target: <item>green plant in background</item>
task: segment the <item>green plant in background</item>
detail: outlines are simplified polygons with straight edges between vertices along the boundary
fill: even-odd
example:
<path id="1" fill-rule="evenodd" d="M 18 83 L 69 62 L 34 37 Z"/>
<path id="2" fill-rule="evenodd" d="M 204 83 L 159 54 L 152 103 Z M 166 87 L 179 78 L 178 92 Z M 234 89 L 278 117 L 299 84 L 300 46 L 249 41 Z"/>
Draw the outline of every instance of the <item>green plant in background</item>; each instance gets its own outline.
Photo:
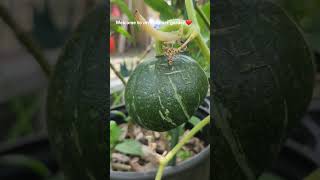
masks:
<path id="1" fill-rule="evenodd" d="M 124 36 L 130 40 L 130 41 L 134 41 L 134 37 L 130 35 L 130 33 L 120 25 L 118 24 L 116 24 L 116 20 L 113 20 L 111 17 L 110 22 L 110 29 L 111 27 L 110 35 L 114 33 L 118 33 Z M 110 3 L 112 5 L 116 5 L 121 9 L 121 13 L 122 12 L 128 17 L 129 21 L 134 21 L 134 17 L 127 5 L 125 1 L 123 0 L 111 0 Z M 111 13 L 111 10 L 110 11 Z"/>
<path id="2" fill-rule="evenodd" d="M 127 64 L 125 61 L 124 62 L 120 64 L 120 72 L 122 76 L 127 77 L 130 75 L 131 71 L 131 70 L 128 69 Z"/>
<path id="3" fill-rule="evenodd" d="M 110 105 L 111 103 L 110 109 L 116 108 L 115 107 L 120 105 L 123 104 L 123 99 L 122 101 L 123 97 L 123 93 L 125 92 L 121 91 L 117 91 L 119 92 L 115 92 L 111 94 L 111 101 Z"/>
<path id="4" fill-rule="evenodd" d="M 12 154 L 8 155 L 2 156 L 0 158 L 0 166 L 10 167 L 15 168 L 27 169 L 31 172 L 40 177 L 44 180 L 63 180 L 65 179 L 62 173 L 53 174 L 48 168 L 46 164 L 41 161 L 37 159 L 33 158 L 20 154 Z"/>
<path id="5" fill-rule="evenodd" d="M 257 179 L 260 180 L 286 180 L 276 175 L 268 173 L 266 173 L 262 175 Z"/>
<path id="6" fill-rule="evenodd" d="M 33 132 L 32 121 L 36 112 L 39 111 L 39 104 L 40 98 L 35 95 L 29 95 L 31 96 L 17 97 L 9 101 L 9 106 L 12 111 L 16 116 L 16 120 L 12 127 L 11 128 L 8 135 L 8 141 L 10 142 L 14 142 L 18 137 L 23 136 L 29 134 Z"/>
<path id="7" fill-rule="evenodd" d="M 320 178 L 320 168 L 318 169 L 317 169 L 314 171 L 309 175 L 305 178 L 303 179 L 306 180 L 319 180 Z"/>
<path id="8" fill-rule="evenodd" d="M 13 167 L 17 168 L 25 168 L 31 170 L 31 171 L 44 179 L 49 179 L 49 177 L 51 174 L 50 170 L 47 168 L 45 164 L 38 160 L 33 158 L 28 157 L 24 155 L 17 154 L 14 154 L 10 155 L 0 156 L 0 165 L 5 166 Z"/>

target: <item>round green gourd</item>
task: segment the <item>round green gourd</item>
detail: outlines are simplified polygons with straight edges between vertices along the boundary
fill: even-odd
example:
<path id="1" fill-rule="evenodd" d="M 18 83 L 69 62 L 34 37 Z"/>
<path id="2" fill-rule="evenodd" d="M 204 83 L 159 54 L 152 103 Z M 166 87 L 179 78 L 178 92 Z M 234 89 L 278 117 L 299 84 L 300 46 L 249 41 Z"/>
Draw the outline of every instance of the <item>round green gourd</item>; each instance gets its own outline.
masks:
<path id="1" fill-rule="evenodd" d="M 188 121 L 202 102 L 204 99 L 208 90 L 208 81 L 205 73 L 196 61 L 185 55 L 176 55 L 173 59 L 173 65 L 168 65 L 166 56 L 159 56 L 149 59 L 144 60 L 141 64 L 138 65 L 131 75 L 128 81 L 125 93 L 125 101 L 129 114 L 136 123 L 145 128 L 156 131 L 167 131 L 180 125 Z"/>
<path id="2" fill-rule="evenodd" d="M 102 7 L 94 10 L 81 22 L 75 33 L 64 48 L 55 67 L 55 69 L 49 85 L 47 105 L 48 118 L 47 123 L 50 142 L 61 168 L 68 179 L 77 180 L 107 179 L 109 171 L 108 154 L 109 146 L 107 140 L 107 125 L 106 120 L 109 116 L 108 111 L 109 96 L 108 87 L 109 76 L 107 62 L 108 53 L 106 37 L 108 35 L 106 31 L 106 20 L 107 14 L 106 7 Z"/>
<path id="3" fill-rule="evenodd" d="M 213 3 L 214 33 L 213 40 L 215 51 L 211 71 L 213 94 L 213 103 L 212 107 L 214 120 L 212 126 L 212 150 L 213 154 L 212 169 L 212 175 L 214 180 L 229 180 L 233 179 L 242 180 L 255 179 L 274 162 L 288 131 L 297 126 L 307 107 L 312 95 L 314 76 L 314 67 L 311 52 L 302 34 L 296 25 L 279 6 L 267 1 L 257 0 L 230 0 L 226 1 L 217 1 Z"/>

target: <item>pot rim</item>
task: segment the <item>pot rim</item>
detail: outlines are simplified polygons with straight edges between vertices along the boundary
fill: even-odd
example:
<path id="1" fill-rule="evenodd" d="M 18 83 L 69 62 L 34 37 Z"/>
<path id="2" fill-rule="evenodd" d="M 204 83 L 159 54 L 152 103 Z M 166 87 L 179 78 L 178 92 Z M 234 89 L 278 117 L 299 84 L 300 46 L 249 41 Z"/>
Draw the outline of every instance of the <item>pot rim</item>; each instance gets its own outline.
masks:
<path id="1" fill-rule="evenodd" d="M 166 177 L 174 174 L 178 174 L 181 172 L 186 171 L 203 162 L 204 162 L 205 159 L 210 158 L 210 144 L 208 144 L 208 146 L 204 148 L 201 152 L 190 158 L 182 162 L 175 166 L 166 166 L 164 172 L 163 177 Z M 110 169 L 110 177 L 125 178 L 129 179 L 146 178 L 151 177 L 149 178 L 155 177 L 157 170 L 157 169 L 145 172 L 128 172 L 118 171 L 114 171 Z"/>

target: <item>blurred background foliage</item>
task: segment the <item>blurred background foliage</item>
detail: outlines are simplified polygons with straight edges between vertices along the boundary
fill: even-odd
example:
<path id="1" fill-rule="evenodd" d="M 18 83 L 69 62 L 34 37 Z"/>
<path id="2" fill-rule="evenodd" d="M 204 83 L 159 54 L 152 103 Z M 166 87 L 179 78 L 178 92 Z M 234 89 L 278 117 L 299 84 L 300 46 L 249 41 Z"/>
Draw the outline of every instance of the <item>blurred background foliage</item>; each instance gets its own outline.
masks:
<path id="1" fill-rule="evenodd" d="M 7 25 L 0 19 L 0 124 L 0 179 L 31 179 L 35 180 L 42 179 L 64 179 L 62 174 L 58 168 L 48 142 L 46 127 L 46 92 L 48 81 L 39 66 L 33 58 L 20 43 Z M 0 5 L 5 7 L 8 11 L 10 15 L 20 27 L 22 31 L 28 34 L 40 47 L 51 65 L 55 64 L 58 56 L 65 42 L 85 14 L 94 7 L 106 3 L 105 0 L 1 0 Z"/>
<path id="2" fill-rule="evenodd" d="M 0 129 L 0 142 L 12 142 L 16 139 L 32 134 L 45 133 L 45 128 L 44 103 L 47 81 L 37 64 L 19 43 L 9 27 L 0 19 L 0 55 L 1 59 L 0 64 L 0 120 L 2 123 Z M 30 35 L 35 41 L 44 51 L 51 64 L 54 64 L 61 48 L 81 19 L 90 9 L 97 5 L 104 3 L 105 0 L 24 0 L 1 0 L 0 4 L 7 8 L 10 14 L 23 31 Z"/>
<path id="3" fill-rule="evenodd" d="M 318 53 L 320 53 L 320 1 L 318 0 L 277 0 L 281 5 L 292 17 L 302 29 L 305 33 L 306 37 L 310 44 L 313 49 Z"/>

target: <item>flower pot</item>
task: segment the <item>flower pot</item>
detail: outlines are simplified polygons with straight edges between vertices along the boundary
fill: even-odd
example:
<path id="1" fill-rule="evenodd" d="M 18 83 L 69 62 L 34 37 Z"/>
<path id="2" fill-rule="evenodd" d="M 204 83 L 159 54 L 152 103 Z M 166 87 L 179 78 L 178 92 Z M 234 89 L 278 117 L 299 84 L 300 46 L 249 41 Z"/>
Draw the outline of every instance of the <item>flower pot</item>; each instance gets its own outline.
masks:
<path id="1" fill-rule="evenodd" d="M 205 149 L 198 154 L 180 163 L 173 167 L 167 166 L 165 170 L 163 175 L 162 180 L 208 180 L 210 176 L 210 144 Z M 126 172 L 114 171 L 110 170 L 110 179 L 113 180 L 154 180 L 156 174 L 156 170 L 145 172 Z M 206 99 L 202 106 L 200 106 L 195 114 L 198 118 L 202 119 L 209 115 L 210 109 L 210 103 L 209 99 Z M 200 139 L 204 140 L 207 145 L 210 139 L 210 134 L 209 127 L 205 127 L 202 132 L 197 135 Z M 109 118 L 118 122 L 121 122 L 121 118 L 115 116 L 117 115 L 111 113 Z M 112 110 L 118 110 L 123 112 L 127 114 L 124 104 Z M 188 125 L 185 126 L 188 128 Z"/>
<path id="2" fill-rule="evenodd" d="M 57 173 L 59 169 L 54 156 L 51 150 L 48 139 L 47 135 L 43 135 L 39 136 L 35 136 L 22 138 L 18 140 L 14 143 L 0 145 L 0 179 L 8 180 L 25 179 L 41 180 L 45 179 L 36 172 L 28 167 L 28 165 L 21 163 L 7 163 L 2 161 L 4 156 L 18 155 L 22 155 L 31 159 L 36 160 L 40 162 L 53 174 Z"/>
<path id="3" fill-rule="evenodd" d="M 273 166 L 271 170 L 274 174 L 281 176 L 285 180 L 300 180 L 304 178 L 308 175 L 315 170 L 320 167 L 320 122 L 320 98 L 313 98 L 307 111 L 305 115 L 302 119 L 299 126 L 293 130 L 283 147 L 279 155 L 279 158 L 275 161 Z"/>

